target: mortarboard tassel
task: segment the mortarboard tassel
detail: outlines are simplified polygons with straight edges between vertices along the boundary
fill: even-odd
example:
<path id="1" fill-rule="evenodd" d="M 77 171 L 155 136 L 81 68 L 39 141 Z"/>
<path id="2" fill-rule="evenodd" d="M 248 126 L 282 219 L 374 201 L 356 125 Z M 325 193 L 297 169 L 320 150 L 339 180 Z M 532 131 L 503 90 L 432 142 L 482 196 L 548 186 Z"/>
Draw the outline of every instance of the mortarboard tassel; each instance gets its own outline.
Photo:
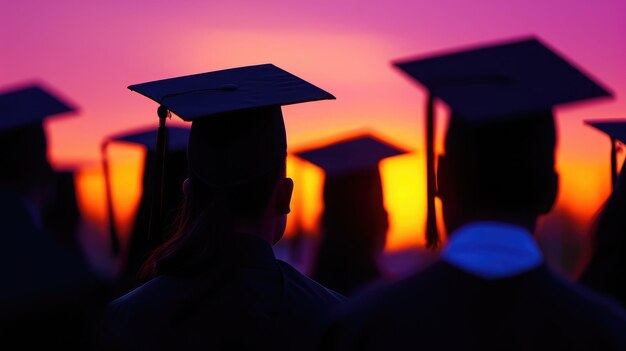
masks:
<path id="1" fill-rule="evenodd" d="M 427 109 L 426 128 L 426 161 L 427 183 L 427 213 L 426 232 L 427 248 L 434 249 L 438 247 L 439 243 L 439 237 L 437 228 L 435 203 L 436 187 L 435 162 L 434 141 L 434 95 L 429 92 L 428 97 Z"/>
<path id="2" fill-rule="evenodd" d="M 109 232 L 111 247 L 111 251 L 114 256 L 117 256 L 119 254 L 120 246 L 119 239 L 116 227 L 114 209 L 112 195 L 112 190 L 108 158 L 107 151 L 107 147 L 109 142 L 108 140 L 103 143 L 101 147 L 102 159 L 102 165 L 104 174 L 105 182 L 105 188 L 107 205 L 108 219 Z"/>
<path id="3" fill-rule="evenodd" d="M 616 139 L 612 137 L 611 138 L 611 180 L 612 188 L 614 189 L 616 184 L 618 175 L 617 166 L 617 154 Z"/>
<path id="4" fill-rule="evenodd" d="M 167 138 L 166 119 L 171 116 L 170 111 L 162 105 L 158 108 L 157 112 L 159 119 L 159 127 L 157 133 L 156 156 L 156 164 L 153 202 L 150 214 L 149 231 L 149 239 L 157 238 L 157 240 L 161 240 L 163 235 L 162 230 L 163 206 L 164 175 L 166 166 L 165 163 L 165 155 L 167 151 Z"/>

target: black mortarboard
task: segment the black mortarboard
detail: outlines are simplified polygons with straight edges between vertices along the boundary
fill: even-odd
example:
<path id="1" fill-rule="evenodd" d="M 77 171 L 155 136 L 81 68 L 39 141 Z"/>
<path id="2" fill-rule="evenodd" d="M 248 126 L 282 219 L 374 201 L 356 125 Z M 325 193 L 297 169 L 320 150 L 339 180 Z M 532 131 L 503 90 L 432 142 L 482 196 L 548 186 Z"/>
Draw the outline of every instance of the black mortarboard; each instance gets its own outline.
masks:
<path id="1" fill-rule="evenodd" d="M 323 169 L 328 176 L 339 176 L 367 169 L 375 168 L 378 169 L 379 162 L 386 158 L 403 154 L 408 152 L 400 148 L 392 145 L 370 134 L 364 134 L 310 150 L 302 151 L 295 154 Z"/>
<path id="2" fill-rule="evenodd" d="M 611 143 L 611 180 L 613 188 L 616 184 L 618 175 L 617 164 L 617 153 L 616 140 L 626 145 L 626 119 L 608 119 L 606 120 L 586 120 L 585 123 L 601 131 L 609 136 Z"/>
<path id="3" fill-rule="evenodd" d="M 0 158 L 4 170 L 0 182 L 10 184 L 23 183 L 33 181 L 51 176 L 51 168 L 47 160 L 47 142 L 43 122 L 46 118 L 58 116 L 65 113 L 77 111 L 75 107 L 48 87 L 40 83 L 33 83 L 3 88 L 0 92 Z"/>
<path id="4" fill-rule="evenodd" d="M 188 150 L 189 171 L 209 186 L 224 187 L 247 182 L 271 170 L 286 156 L 286 138 L 281 106 L 324 99 L 334 99 L 333 95 L 271 64 L 235 68 L 132 85 L 128 88 L 159 103 L 160 127 L 164 126 L 169 111 L 173 112 L 186 121 L 192 121 Z M 157 149 L 157 156 L 164 154 Z M 158 145 L 164 149 L 162 140 Z"/>
<path id="5" fill-rule="evenodd" d="M 120 142 L 143 146 L 150 151 L 156 151 L 157 145 L 157 135 L 158 129 L 153 127 L 144 129 L 132 131 L 114 135 L 108 138 L 109 142 Z M 189 135 L 190 129 L 187 127 L 180 127 L 170 126 L 167 128 L 168 134 L 167 145 L 167 149 L 172 151 L 183 150 L 187 149 Z"/>
<path id="6" fill-rule="evenodd" d="M 538 111 L 551 110 L 554 105 L 611 95 L 608 91 L 599 85 L 558 54 L 536 38 L 530 37 L 415 59 L 395 61 L 395 65 L 411 77 L 426 87 L 429 93 L 427 112 L 427 169 L 428 195 L 427 240 L 429 248 L 438 244 L 434 200 L 436 190 L 434 160 L 434 98 L 439 98 L 449 105 L 455 118 L 461 118 L 468 122 L 477 124 L 514 118 Z"/>
<path id="7" fill-rule="evenodd" d="M 51 91 L 50 88 L 45 87 L 41 84 L 32 84 L 0 91 L 0 131 L 15 129 L 28 125 L 41 123 L 46 118 L 69 112 L 73 112 L 77 109 L 67 101 Z"/>
<path id="8" fill-rule="evenodd" d="M 115 224 L 115 218 L 112 197 L 112 188 L 109 169 L 109 162 L 107 154 L 107 147 L 112 142 L 119 142 L 142 146 L 147 150 L 144 178 L 149 165 L 153 167 L 152 162 L 148 162 L 148 158 L 153 159 L 152 154 L 157 150 L 157 128 L 152 127 L 129 131 L 113 135 L 105 139 L 101 146 L 103 168 L 105 180 L 106 196 L 110 237 L 111 243 L 111 248 L 114 254 L 119 253 L 119 240 Z M 167 128 L 168 139 L 167 140 L 168 152 L 172 152 L 186 150 L 189 136 L 189 128 L 183 127 L 175 127 L 171 126 Z"/>

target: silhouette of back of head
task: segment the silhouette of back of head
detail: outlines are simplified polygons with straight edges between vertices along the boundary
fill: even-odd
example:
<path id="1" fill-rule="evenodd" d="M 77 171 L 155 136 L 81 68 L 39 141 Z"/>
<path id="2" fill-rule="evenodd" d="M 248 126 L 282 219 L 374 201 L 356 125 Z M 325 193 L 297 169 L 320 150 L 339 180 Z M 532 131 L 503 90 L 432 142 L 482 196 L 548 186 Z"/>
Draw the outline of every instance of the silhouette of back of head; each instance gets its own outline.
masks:
<path id="1" fill-rule="evenodd" d="M 446 141 L 446 155 L 440 159 L 439 170 L 439 195 L 444 202 L 444 207 L 448 209 L 457 208 L 463 212 L 464 216 L 495 216 L 520 215 L 532 217 L 549 212 L 554 202 L 557 190 L 558 178 L 554 170 L 556 137 L 556 129 L 551 111 L 542 111 L 522 115 L 502 121 L 478 125 L 473 124 L 453 115 L 450 120 Z"/>
<path id="2" fill-rule="evenodd" d="M 384 278 L 384 274 L 380 269 L 378 260 L 384 248 L 388 227 L 388 214 L 383 203 L 383 189 L 379 165 L 383 159 L 405 153 L 405 151 L 372 135 L 365 133 L 317 148 L 297 153 L 298 156 L 322 168 L 326 174 L 323 193 L 324 207 L 321 223 L 321 238 L 312 274 L 314 279 L 339 292 L 348 295 L 377 279 Z"/>

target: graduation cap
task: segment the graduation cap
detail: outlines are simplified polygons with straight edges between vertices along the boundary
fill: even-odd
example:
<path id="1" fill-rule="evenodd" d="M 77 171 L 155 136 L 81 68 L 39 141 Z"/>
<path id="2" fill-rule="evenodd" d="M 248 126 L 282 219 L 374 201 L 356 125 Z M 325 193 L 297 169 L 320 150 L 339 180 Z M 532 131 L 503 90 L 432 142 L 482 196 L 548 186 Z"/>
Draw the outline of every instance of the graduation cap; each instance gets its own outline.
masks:
<path id="1" fill-rule="evenodd" d="M 49 88 L 40 83 L 38 83 L 7 89 L 3 89 L 0 93 L 0 131 L 10 130 L 33 124 L 40 124 L 46 118 L 59 115 L 64 113 L 76 111 L 76 108 L 66 100 L 60 97 Z"/>
<path id="2" fill-rule="evenodd" d="M 378 169 L 379 162 L 384 159 L 409 152 L 393 145 L 369 133 L 365 133 L 317 148 L 309 150 L 297 152 L 296 155 L 322 168 L 329 177 L 336 176 L 344 176 L 356 172 L 372 169 Z"/>
<path id="3" fill-rule="evenodd" d="M 297 156 L 314 164 L 323 169 L 326 174 L 324 189 L 324 198 L 327 209 L 332 210 L 345 208 L 346 203 L 368 205 L 373 202 L 382 204 L 382 187 L 379 169 L 379 162 L 384 159 L 409 152 L 391 144 L 373 135 L 366 133 L 314 149 L 297 152 Z"/>
<path id="4" fill-rule="evenodd" d="M 47 160 L 47 143 L 43 123 L 45 119 L 59 116 L 71 112 L 75 112 L 77 108 L 50 88 L 41 83 L 31 83 L 3 88 L 0 92 L 0 156 L 5 170 L 0 177 L 1 181 L 11 184 L 29 179 L 33 180 L 50 175 L 52 170 Z"/>
<path id="5" fill-rule="evenodd" d="M 162 174 L 162 157 L 166 144 L 165 121 L 171 111 L 184 120 L 192 122 L 188 150 L 189 171 L 209 186 L 222 188 L 244 183 L 264 174 L 276 166 L 286 155 L 286 136 L 281 106 L 324 99 L 334 99 L 333 95 L 272 64 L 262 64 L 167 79 L 128 86 L 133 90 L 159 103 L 157 112 L 160 119 L 157 147 L 158 174 Z M 160 231 L 156 224 L 160 222 L 160 208 L 161 177 L 157 177 L 157 194 L 151 221 L 151 230 Z"/>
<path id="6" fill-rule="evenodd" d="M 428 247 L 436 247 L 438 243 L 434 201 L 436 190 L 435 178 L 434 129 L 434 98 L 442 99 L 451 108 L 454 118 L 459 118 L 469 123 L 482 124 L 517 118 L 538 111 L 550 110 L 556 105 L 599 97 L 612 96 L 609 92 L 537 38 L 529 37 L 414 59 L 395 61 L 394 65 L 413 79 L 419 82 L 428 90 L 426 127 L 427 157 L 427 209 L 428 213 L 426 230 Z"/>
<path id="7" fill-rule="evenodd" d="M 109 144 L 113 142 L 130 144 L 144 147 L 147 152 L 144 173 L 144 179 L 147 173 L 152 173 L 148 169 L 152 162 L 148 162 L 157 149 L 157 136 L 158 132 L 157 128 L 151 127 L 128 131 L 113 135 L 105 139 L 101 145 L 102 164 L 104 173 L 110 238 L 111 242 L 111 249 L 114 254 L 118 254 L 120 246 L 117 232 L 115 224 L 115 219 L 112 196 L 112 188 L 110 174 L 109 161 L 107 151 Z M 167 140 L 168 152 L 182 151 L 186 150 L 189 136 L 189 128 L 171 126 L 167 128 L 168 137 Z"/>
<path id="8" fill-rule="evenodd" d="M 626 119 L 612 119 L 610 120 L 585 120 L 584 122 L 589 125 L 608 135 L 611 142 L 611 178 L 612 186 L 615 187 L 618 175 L 617 164 L 617 151 L 616 140 L 626 145 Z"/>
<path id="9" fill-rule="evenodd" d="M 312 274 L 315 279 L 335 290 L 345 294 L 350 294 L 357 288 L 368 282 L 381 276 L 376 257 L 384 247 L 388 225 L 388 215 L 383 203 L 383 191 L 379 167 L 381 160 L 407 153 L 407 151 L 368 133 L 365 133 L 314 149 L 296 153 L 296 155 L 322 168 L 326 174 L 323 193 L 324 209 L 322 220 L 323 235 L 320 243 Z M 337 265 L 345 266 L 350 269 L 343 269 Z"/>

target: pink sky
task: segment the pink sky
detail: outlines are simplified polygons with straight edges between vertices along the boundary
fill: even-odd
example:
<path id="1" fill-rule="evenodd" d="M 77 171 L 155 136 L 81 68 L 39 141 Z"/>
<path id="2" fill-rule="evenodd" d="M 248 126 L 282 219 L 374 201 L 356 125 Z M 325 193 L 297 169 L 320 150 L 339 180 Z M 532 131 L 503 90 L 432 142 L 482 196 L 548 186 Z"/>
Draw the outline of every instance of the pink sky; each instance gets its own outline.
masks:
<path id="1" fill-rule="evenodd" d="M 416 161 L 423 162 L 418 150 L 423 149 L 422 112 L 423 91 L 390 66 L 391 60 L 462 46 L 531 34 L 537 35 L 614 91 L 615 98 L 575 108 L 565 108 L 557 110 L 560 129 L 559 167 L 562 179 L 560 209 L 574 214 L 586 224 L 609 191 L 609 142 L 601 134 L 583 125 L 582 119 L 626 117 L 626 1 L 539 0 L 493 1 L 478 0 L 394 1 L 319 0 L 310 2 L 287 0 L 244 1 L 238 0 L 186 1 L 120 1 L 61 0 L 49 1 L 22 0 L 4 2 L 0 38 L 4 52 L 0 61 L 0 86 L 36 79 L 49 83 L 82 108 L 79 114 L 49 124 L 53 160 L 57 164 L 82 164 L 97 167 L 99 144 L 107 135 L 126 129 L 156 124 L 155 103 L 125 89 L 128 84 L 237 66 L 271 62 L 335 94 L 338 100 L 286 107 L 289 143 L 294 148 L 334 134 L 361 128 L 374 128 L 402 145 L 417 151 Z M 424 186 L 421 179 L 414 187 Z"/>
<path id="2" fill-rule="evenodd" d="M 626 76 L 624 66 L 626 55 L 626 22 L 622 19 L 626 9 L 624 1 L 598 1 L 592 6 L 586 1 L 406 1 L 320 1 L 310 2 L 286 1 L 68 1 L 25 1 L 5 3 L 0 41 L 7 50 L 0 60 L 0 85 L 40 78 L 56 87 L 82 107 L 78 117 L 52 123 L 53 158 L 60 161 L 96 160 L 99 141 L 107 135 L 126 128 L 154 123 L 154 104 L 126 89 L 132 83 L 241 65 L 272 62 L 305 78 L 334 93 L 338 101 L 295 108 L 300 116 L 287 120 L 291 141 L 297 144 L 327 133 L 329 127 L 342 131 L 365 126 L 378 128 L 396 135 L 398 130 L 409 130 L 396 137 L 409 144 L 421 147 L 418 118 L 421 112 L 419 90 L 390 66 L 390 60 L 474 43 L 528 34 L 537 34 L 616 92 L 616 100 L 595 104 L 584 111 L 586 116 L 617 117 L 626 109 Z M 565 146 L 586 159 L 594 159 L 603 139 L 575 121 L 561 119 L 564 132 L 588 139 L 592 147 L 571 145 L 564 136 Z M 574 111 L 563 115 L 581 116 L 582 112 Z"/>

